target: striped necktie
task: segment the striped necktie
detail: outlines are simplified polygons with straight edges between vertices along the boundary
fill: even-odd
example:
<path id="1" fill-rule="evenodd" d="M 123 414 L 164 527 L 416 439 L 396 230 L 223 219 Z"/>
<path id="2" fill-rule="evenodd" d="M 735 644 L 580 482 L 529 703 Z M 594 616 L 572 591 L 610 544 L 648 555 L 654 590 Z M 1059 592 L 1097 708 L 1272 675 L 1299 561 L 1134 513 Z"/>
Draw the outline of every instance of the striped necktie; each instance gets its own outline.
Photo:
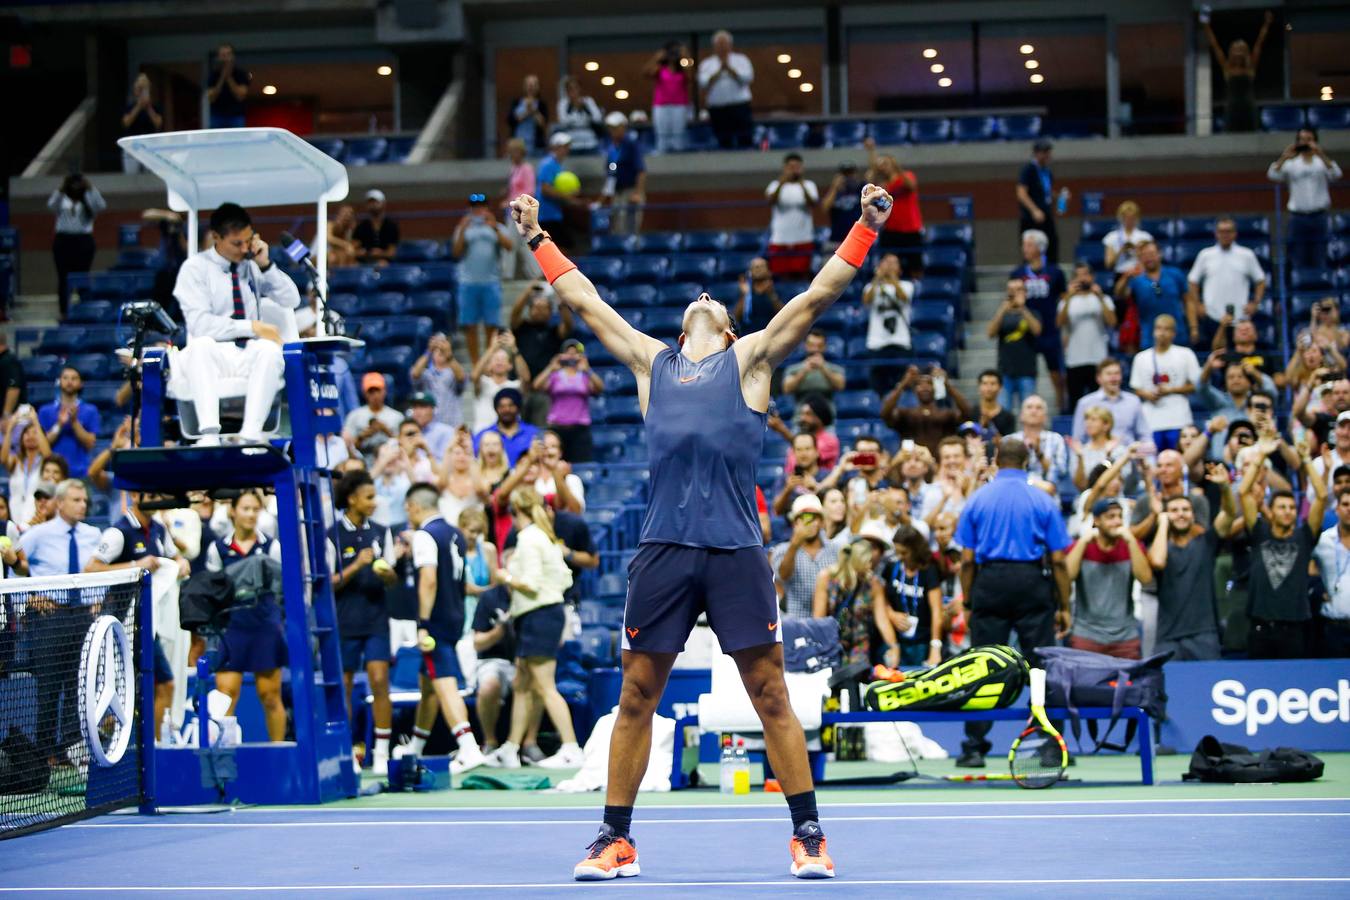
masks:
<path id="1" fill-rule="evenodd" d="M 232 318 L 238 320 L 246 320 L 244 304 L 242 296 L 238 270 L 239 263 L 232 262 L 229 267 L 231 282 L 233 306 Z M 235 345 L 241 348 L 247 345 L 247 340 L 235 340 Z"/>

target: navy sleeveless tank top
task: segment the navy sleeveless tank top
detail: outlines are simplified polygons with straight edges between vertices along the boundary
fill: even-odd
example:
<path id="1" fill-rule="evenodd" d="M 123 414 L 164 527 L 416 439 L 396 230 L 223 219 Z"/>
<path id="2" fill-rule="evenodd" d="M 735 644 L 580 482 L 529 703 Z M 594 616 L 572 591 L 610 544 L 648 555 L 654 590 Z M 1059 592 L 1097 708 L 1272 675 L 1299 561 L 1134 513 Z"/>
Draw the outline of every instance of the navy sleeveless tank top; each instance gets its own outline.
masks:
<path id="1" fill-rule="evenodd" d="M 749 409 L 743 398 L 738 360 L 731 350 L 716 353 L 694 363 L 675 350 L 665 349 L 654 358 L 645 424 L 650 463 L 650 498 L 640 539 L 640 543 L 665 543 L 704 548 L 734 549 L 763 546 L 755 497 L 755 478 L 765 432 L 766 414 Z"/>

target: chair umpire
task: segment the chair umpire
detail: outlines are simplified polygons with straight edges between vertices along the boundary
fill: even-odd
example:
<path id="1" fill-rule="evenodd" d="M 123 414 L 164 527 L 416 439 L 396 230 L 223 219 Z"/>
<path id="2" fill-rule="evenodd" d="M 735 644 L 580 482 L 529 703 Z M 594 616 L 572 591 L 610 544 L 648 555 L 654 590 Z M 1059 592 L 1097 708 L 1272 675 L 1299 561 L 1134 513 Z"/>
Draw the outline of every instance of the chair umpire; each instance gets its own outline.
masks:
<path id="1" fill-rule="evenodd" d="M 1070 582 L 1064 557 L 1070 543 L 1058 503 L 1038 487 L 1027 482 L 1028 449 L 1022 441 L 1011 437 L 1000 440 L 997 450 L 998 473 L 992 481 L 975 493 L 961 512 L 955 537 L 962 550 L 961 582 L 970 621 L 971 646 L 1006 643 L 1015 630 L 1021 650 L 1033 666 L 1040 664 L 1034 648 L 1051 645 L 1070 629 Z M 967 722 L 965 739 L 957 767 L 981 768 L 992 746 L 987 739 L 990 722 Z"/>

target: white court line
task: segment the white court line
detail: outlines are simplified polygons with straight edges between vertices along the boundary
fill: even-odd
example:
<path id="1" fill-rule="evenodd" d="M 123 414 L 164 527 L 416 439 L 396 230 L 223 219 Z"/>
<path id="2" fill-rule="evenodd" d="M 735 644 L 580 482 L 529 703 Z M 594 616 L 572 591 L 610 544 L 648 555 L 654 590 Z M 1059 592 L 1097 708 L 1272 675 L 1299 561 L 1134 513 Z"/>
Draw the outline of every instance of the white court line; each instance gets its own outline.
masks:
<path id="1" fill-rule="evenodd" d="M 453 890 L 518 889 L 531 890 L 568 888 L 595 891 L 597 886 L 590 882 L 567 881 L 538 883 L 481 883 L 273 885 L 76 886 L 0 887 L 0 893 L 113 892 L 259 892 Z M 835 885 L 837 890 L 848 886 L 991 886 L 1040 885 L 1060 886 L 1150 884 L 1178 885 L 1197 884 L 1289 884 L 1350 882 L 1350 876 L 1309 876 L 1263 877 L 1219 876 L 1218 877 L 1037 879 L 900 879 L 840 880 L 824 883 Z M 756 881 L 702 881 L 688 882 L 623 879 L 624 888 L 756 887 L 763 886 L 787 888 L 793 886 L 819 890 L 823 884 L 784 879 Z"/>
<path id="2" fill-rule="evenodd" d="M 818 804 L 819 808 L 920 807 L 930 806 L 945 807 L 995 806 L 1122 805 L 1175 804 L 1298 803 L 1327 803 L 1350 802 L 1350 797 L 1254 797 L 1250 798 L 1176 798 L 1101 800 L 1086 799 L 1042 800 L 975 800 L 828 802 Z M 255 806 L 235 808 L 229 811 L 238 814 L 279 813 L 291 814 L 390 813 L 410 814 L 420 812 L 499 812 L 515 810 L 550 811 L 594 811 L 603 808 L 597 796 L 597 803 L 541 806 L 436 806 L 402 807 L 384 806 L 338 807 L 331 805 L 303 806 Z M 639 803 L 637 809 L 642 810 L 736 809 L 731 804 L 673 804 Z M 753 799 L 747 805 L 773 807 L 782 806 L 781 802 Z M 117 814 L 139 815 L 135 810 Z"/>
<path id="3" fill-rule="evenodd" d="M 67 825 L 62 830 L 121 828 L 125 829 L 226 828 L 357 828 L 414 826 L 421 827 L 462 827 L 595 825 L 593 818 L 581 819 L 536 819 L 429 821 L 424 819 L 406 820 L 304 822 L 92 822 Z M 1269 812 L 1247 812 L 1072 813 L 1030 813 L 1016 814 L 884 816 L 830 816 L 826 824 L 845 822 L 982 821 L 1056 819 L 1118 819 L 1277 818 L 1350 818 L 1350 812 L 1315 811 Z M 638 825 L 664 825 L 773 823 L 782 825 L 784 816 L 641 819 Z"/>

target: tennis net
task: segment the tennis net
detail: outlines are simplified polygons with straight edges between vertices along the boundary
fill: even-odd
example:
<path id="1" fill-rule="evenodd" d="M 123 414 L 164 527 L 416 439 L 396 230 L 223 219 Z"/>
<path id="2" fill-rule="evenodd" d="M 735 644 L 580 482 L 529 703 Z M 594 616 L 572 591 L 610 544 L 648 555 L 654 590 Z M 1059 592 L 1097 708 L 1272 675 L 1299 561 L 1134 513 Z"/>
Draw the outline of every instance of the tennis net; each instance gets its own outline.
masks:
<path id="1" fill-rule="evenodd" d="M 143 573 L 139 570 L 122 569 L 101 573 L 33 578 L 13 578 L 0 581 L 0 840 L 138 803 L 144 795 L 141 720 L 144 705 L 140 685 L 143 643 L 137 626 L 143 613 Z"/>

